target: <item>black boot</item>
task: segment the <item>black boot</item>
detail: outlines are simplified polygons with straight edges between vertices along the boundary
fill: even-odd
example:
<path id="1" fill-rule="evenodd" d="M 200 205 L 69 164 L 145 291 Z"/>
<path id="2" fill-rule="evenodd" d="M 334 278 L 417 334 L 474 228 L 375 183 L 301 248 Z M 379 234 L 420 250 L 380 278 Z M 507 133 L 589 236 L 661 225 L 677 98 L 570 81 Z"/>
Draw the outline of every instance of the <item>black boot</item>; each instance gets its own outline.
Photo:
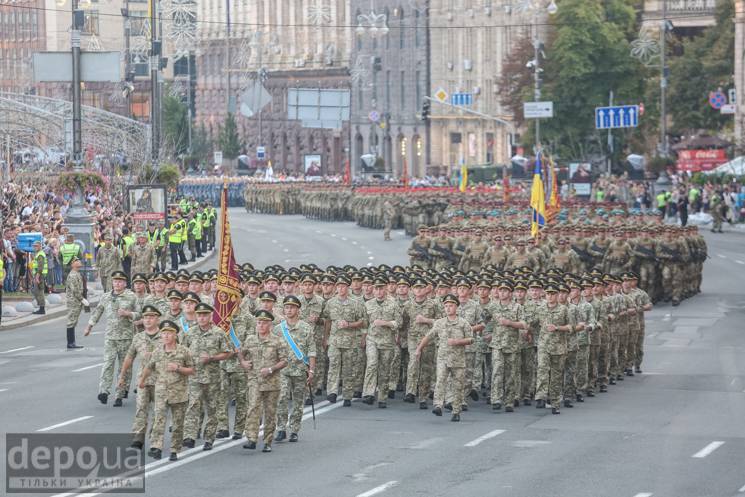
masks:
<path id="1" fill-rule="evenodd" d="M 282 430 L 281 430 L 279 431 L 278 431 L 273 441 L 280 442 L 286 439 L 286 431 Z"/>
<path id="2" fill-rule="evenodd" d="M 44 306 L 40 306 L 38 310 L 33 312 L 32 314 L 39 315 L 45 315 L 45 308 Z"/>
<path id="3" fill-rule="evenodd" d="M 67 339 L 67 348 L 70 349 L 79 349 L 84 348 L 81 346 L 77 346 L 75 342 L 75 329 L 73 328 L 68 328 L 66 329 Z"/>

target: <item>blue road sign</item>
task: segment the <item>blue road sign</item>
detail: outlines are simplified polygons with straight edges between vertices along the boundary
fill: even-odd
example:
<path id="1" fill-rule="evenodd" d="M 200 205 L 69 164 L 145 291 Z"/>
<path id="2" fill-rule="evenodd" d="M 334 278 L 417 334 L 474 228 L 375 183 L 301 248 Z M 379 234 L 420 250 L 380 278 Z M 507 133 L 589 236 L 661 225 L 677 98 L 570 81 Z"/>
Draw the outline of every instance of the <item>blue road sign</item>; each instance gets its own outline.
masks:
<path id="1" fill-rule="evenodd" d="M 639 118 L 639 105 L 630 105 L 626 106 L 600 107 L 595 109 L 595 119 L 596 129 L 605 129 L 624 128 L 637 127 Z"/>
<path id="2" fill-rule="evenodd" d="M 257 149 L 257 159 L 260 160 L 264 160 L 266 156 L 266 150 L 264 146 L 258 146 Z"/>
<path id="3" fill-rule="evenodd" d="M 473 101 L 473 95 L 470 93 L 456 93 L 451 95 L 451 104 L 455 106 L 468 106 L 472 105 Z"/>

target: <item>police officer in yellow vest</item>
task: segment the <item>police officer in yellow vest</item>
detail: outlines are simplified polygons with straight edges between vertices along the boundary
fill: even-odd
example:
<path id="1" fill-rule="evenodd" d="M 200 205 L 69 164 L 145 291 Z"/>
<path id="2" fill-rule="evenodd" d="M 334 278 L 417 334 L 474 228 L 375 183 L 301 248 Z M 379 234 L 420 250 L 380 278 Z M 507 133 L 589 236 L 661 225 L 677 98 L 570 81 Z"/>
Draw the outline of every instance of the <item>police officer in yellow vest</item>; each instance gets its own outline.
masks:
<path id="1" fill-rule="evenodd" d="M 68 233 L 65 238 L 65 241 L 60 248 L 60 255 L 62 259 L 63 281 L 66 280 L 71 268 L 72 260 L 75 258 L 82 260 L 83 258 L 82 252 L 80 246 L 74 242 L 74 238 L 73 234 Z"/>
<path id="2" fill-rule="evenodd" d="M 168 239 L 171 262 L 171 270 L 174 271 L 178 270 L 179 260 L 179 252 L 182 242 L 182 231 L 181 222 L 182 220 L 180 214 L 177 214 L 177 219 L 172 222 L 169 228 L 168 235 Z"/>
<path id="3" fill-rule="evenodd" d="M 32 290 L 33 295 L 39 305 L 39 309 L 32 314 L 45 315 L 45 298 L 46 278 L 48 271 L 48 265 L 46 253 L 42 249 L 42 244 L 39 240 L 33 243 L 34 254 L 30 266 L 33 287 Z"/>

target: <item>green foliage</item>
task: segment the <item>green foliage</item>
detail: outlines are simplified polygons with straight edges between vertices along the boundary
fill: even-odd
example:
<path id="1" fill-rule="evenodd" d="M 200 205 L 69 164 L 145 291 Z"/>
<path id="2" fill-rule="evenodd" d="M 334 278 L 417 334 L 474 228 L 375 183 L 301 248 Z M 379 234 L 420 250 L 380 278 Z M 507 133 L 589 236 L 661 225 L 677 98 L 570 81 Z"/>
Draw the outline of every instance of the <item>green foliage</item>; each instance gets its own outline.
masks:
<path id="1" fill-rule="evenodd" d="M 179 167 L 174 164 L 167 164 L 161 166 L 156 177 L 157 183 L 165 184 L 168 189 L 172 189 L 177 188 L 179 181 L 181 177 L 181 173 Z"/>
<path id="2" fill-rule="evenodd" d="M 237 126 L 234 115 L 230 112 L 226 118 L 224 124 L 220 127 L 218 141 L 219 145 L 224 157 L 231 160 L 237 158 L 243 148 L 243 144 L 238 135 Z"/>
<path id="3" fill-rule="evenodd" d="M 720 88 L 724 91 L 734 87 L 734 4 L 732 0 L 724 0 L 717 3 L 717 24 L 706 29 L 702 35 L 682 43 L 683 55 L 670 59 L 670 73 L 669 102 L 674 125 L 673 132 L 682 133 L 693 130 L 719 131 L 732 120 L 731 116 L 723 115 L 708 104 L 708 93 Z"/>
<path id="4" fill-rule="evenodd" d="M 92 170 L 65 172 L 60 174 L 57 179 L 57 187 L 66 192 L 75 193 L 79 187 L 84 191 L 94 191 L 98 193 L 104 191 L 108 188 L 108 181 L 102 176 L 100 172 Z"/>
<path id="5" fill-rule="evenodd" d="M 163 123 L 164 145 L 170 149 L 172 149 L 175 156 L 181 156 L 187 152 L 188 148 L 188 107 L 178 98 L 167 94 L 163 99 Z"/>
<path id="6" fill-rule="evenodd" d="M 648 161 L 647 166 L 647 170 L 656 173 L 660 173 L 666 170 L 666 169 L 675 165 L 675 160 L 670 157 L 654 156 Z"/>
<path id="7" fill-rule="evenodd" d="M 589 2 L 585 0 L 563 0 L 555 17 L 556 25 L 551 42 L 547 46 L 544 80 L 544 99 L 554 101 L 554 118 L 542 121 L 542 135 L 558 155 L 565 159 L 583 159 L 589 156 L 605 153 L 605 136 L 597 132 L 594 125 L 594 108 L 608 104 L 609 91 L 614 91 L 614 104 L 636 104 L 643 92 L 645 70 L 638 61 L 630 56 L 630 39 L 636 36 L 636 16 L 632 0 L 607 0 L 603 2 Z M 633 132 L 615 132 L 616 142 L 615 150 L 619 153 Z"/>

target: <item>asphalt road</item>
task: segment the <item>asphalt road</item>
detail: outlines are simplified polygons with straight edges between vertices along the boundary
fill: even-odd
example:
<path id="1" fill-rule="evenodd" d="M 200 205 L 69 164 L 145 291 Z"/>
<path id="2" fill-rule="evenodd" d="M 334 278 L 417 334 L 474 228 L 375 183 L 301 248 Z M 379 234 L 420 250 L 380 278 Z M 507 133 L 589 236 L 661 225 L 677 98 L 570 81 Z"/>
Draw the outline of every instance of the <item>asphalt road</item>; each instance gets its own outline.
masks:
<path id="1" fill-rule="evenodd" d="M 321 402 L 316 405 L 317 428 L 306 418 L 297 444 L 275 443 L 273 454 L 242 450 L 240 442 L 219 442 L 210 453 L 196 448 L 183 453 L 179 462 L 148 462 L 147 494 L 160 497 L 201 495 L 328 496 L 446 496 L 585 497 L 714 497 L 745 496 L 745 311 L 745 233 L 706 234 L 711 258 L 706 262 L 703 293 L 675 308 L 661 304 L 648 314 L 644 372 L 557 416 L 531 407 L 520 407 L 515 414 L 495 414 L 482 402 L 474 403 L 458 425 L 397 399 L 385 411 L 355 402 L 350 409 Z M 102 433 L 129 432 L 136 404 L 131 396 L 121 409 L 101 405 L 96 399 L 103 341 L 100 324 L 91 337 L 78 339 L 86 349 L 68 353 L 64 348 L 64 321 L 60 319 L 21 329 L 0 333 L 0 428 L 1 432 Z M 231 211 L 233 238 L 239 262 L 250 261 L 257 266 L 314 262 L 320 265 L 404 263 L 408 239 L 395 231 L 393 242 L 383 242 L 381 231 L 361 229 L 350 223 L 311 222 L 302 218 L 248 215 L 236 209 Z"/>

